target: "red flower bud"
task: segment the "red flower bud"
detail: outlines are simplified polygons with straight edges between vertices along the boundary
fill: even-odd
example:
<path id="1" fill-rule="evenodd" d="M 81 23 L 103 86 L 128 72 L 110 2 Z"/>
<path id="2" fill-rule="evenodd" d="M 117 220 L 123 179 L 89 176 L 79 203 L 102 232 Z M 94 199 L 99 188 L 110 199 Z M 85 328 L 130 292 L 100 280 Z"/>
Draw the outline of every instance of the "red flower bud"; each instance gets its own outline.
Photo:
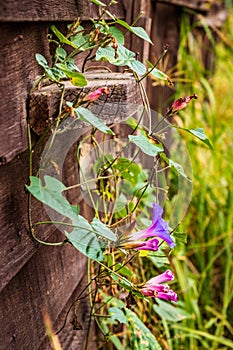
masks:
<path id="1" fill-rule="evenodd" d="M 107 87 L 103 87 L 99 88 L 90 93 L 86 96 L 85 95 L 84 101 L 88 101 L 92 102 L 96 100 L 103 94 L 109 95 L 110 93 L 110 89 Z"/>
<path id="2" fill-rule="evenodd" d="M 199 97 L 195 94 L 193 94 L 191 95 L 186 97 L 182 97 L 175 101 L 172 106 L 171 108 L 171 112 L 172 114 L 182 109 L 186 108 L 189 103 L 193 98 L 196 99 Z"/>

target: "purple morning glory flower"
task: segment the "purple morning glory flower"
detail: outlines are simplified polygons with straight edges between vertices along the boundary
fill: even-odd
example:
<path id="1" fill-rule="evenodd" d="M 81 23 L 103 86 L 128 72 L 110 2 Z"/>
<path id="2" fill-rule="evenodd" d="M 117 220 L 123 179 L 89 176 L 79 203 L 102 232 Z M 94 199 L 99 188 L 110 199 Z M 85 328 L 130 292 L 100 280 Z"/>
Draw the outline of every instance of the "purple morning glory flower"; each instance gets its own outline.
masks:
<path id="1" fill-rule="evenodd" d="M 157 203 L 153 203 L 152 224 L 146 229 L 137 232 L 131 235 L 132 240 L 133 239 L 140 239 L 152 237 L 156 236 L 167 242 L 167 243 L 172 249 L 175 245 L 168 231 L 168 226 L 167 222 L 163 219 L 162 218 L 163 210 Z"/>
<path id="2" fill-rule="evenodd" d="M 167 284 L 160 284 L 174 279 L 174 277 L 173 273 L 169 270 L 168 270 L 163 273 L 147 281 L 140 291 L 144 296 L 154 297 L 164 299 L 170 301 L 175 301 L 175 303 L 178 299 L 177 294 L 172 290 L 170 288 Z"/>

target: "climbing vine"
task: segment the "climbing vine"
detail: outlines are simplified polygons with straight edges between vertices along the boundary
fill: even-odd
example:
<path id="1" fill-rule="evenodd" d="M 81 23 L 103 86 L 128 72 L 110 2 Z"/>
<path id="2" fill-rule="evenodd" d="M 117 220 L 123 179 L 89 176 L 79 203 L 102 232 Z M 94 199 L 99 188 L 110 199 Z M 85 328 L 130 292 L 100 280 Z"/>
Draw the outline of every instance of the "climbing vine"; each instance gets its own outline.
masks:
<path id="1" fill-rule="evenodd" d="M 149 62 L 145 65 L 137 59 L 137 54 L 125 47 L 125 35 L 129 32 L 151 44 L 151 40 L 145 30 L 136 24 L 141 15 L 131 25 L 111 14 L 111 6 L 117 2 L 112 0 L 107 5 L 98 0 L 91 1 L 99 7 L 99 17 L 91 20 L 91 27 L 87 30 L 78 19 L 67 27 L 67 33 L 62 33 L 55 25 L 51 25 L 51 33 L 48 38 L 55 53 L 50 64 L 41 53 L 36 53 L 36 60 L 43 70 L 43 74 L 37 78 L 33 86 L 33 91 L 40 90 L 44 85 L 55 84 L 62 92 L 56 116 L 39 140 L 33 143 L 31 138 L 30 119 L 28 123 L 28 131 L 30 158 L 30 184 L 25 186 L 29 193 L 29 224 L 33 238 L 39 243 L 49 245 L 61 245 L 70 244 L 88 258 L 88 283 L 73 304 L 73 308 L 84 297 L 90 297 L 91 310 L 90 319 L 94 317 L 103 335 L 101 341 L 111 341 L 117 349 L 160 349 L 159 330 L 154 334 L 143 318 L 143 307 L 160 316 L 163 311 L 181 315 L 186 311 L 174 305 L 178 300 L 171 262 L 172 251 L 178 245 L 186 242 L 186 234 L 178 231 L 179 221 L 173 228 L 169 225 L 162 207 L 169 199 L 167 186 L 163 184 L 170 172 L 178 179 L 191 184 L 191 178 L 180 161 L 171 157 L 167 144 L 168 131 L 172 130 L 192 135 L 212 147 L 202 128 L 191 129 L 181 128 L 174 122 L 173 117 L 182 109 L 186 108 L 191 101 L 197 98 L 196 94 L 180 98 L 174 102 L 164 115 L 153 120 L 143 83 L 147 76 L 171 85 L 172 81 L 166 74 L 157 68 L 159 60 Z M 128 115 L 122 124 L 128 132 L 128 136 L 121 140 L 115 130 L 115 123 L 107 124 L 94 111 L 92 106 L 101 101 L 104 109 L 106 103 L 111 104 L 112 90 L 107 86 L 102 86 L 86 93 L 82 91 L 88 84 L 87 67 L 104 61 L 109 65 L 124 67 L 134 78 L 140 92 L 142 101 L 136 115 Z M 76 152 L 77 165 L 79 172 L 79 181 L 68 188 L 61 180 L 61 166 L 59 160 L 59 140 L 70 139 L 73 129 L 78 129 L 79 140 Z M 79 211 L 78 203 L 71 204 L 66 194 L 74 189 L 78 189 L 83 193 L 93 214 L 92 221 L 86 219 Z M 64 235 L 64 240 L 51 243 L 40 239 L 37 234 L 38 226 L 55 225 Z M 51 221 L 33 222 L 32 215 L 31 195 L 44 204 Z M 33 172 L 34 152 L 43 139 L 46 143 L 39 168 Z M 77 88 L 77 95 L 71 100 L 65 98 L 67 82 Z M 76 315 L 72 322 L 75 330 L 82 327 Z M 160 57 L 165 55 L 168 49 L 166 46 Z M 149 166 L 145 164 L 144 159 L 150 159 Z M 164 300 L 171 303 L 168 308 Z M 89 344 L 87 334 L 86 349 Z M 60 331 L 65 327 L 66 321 Z"/>

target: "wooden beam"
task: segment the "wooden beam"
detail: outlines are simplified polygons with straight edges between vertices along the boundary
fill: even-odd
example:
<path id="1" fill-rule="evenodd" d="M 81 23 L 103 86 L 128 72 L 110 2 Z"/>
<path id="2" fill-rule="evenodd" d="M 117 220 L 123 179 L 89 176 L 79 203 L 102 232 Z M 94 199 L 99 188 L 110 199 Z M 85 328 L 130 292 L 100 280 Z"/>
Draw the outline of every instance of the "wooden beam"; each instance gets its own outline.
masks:
<path id="1" fill-rule="evenodd" d="M 89 105 L 88 109 L 97 115 L 106 123 L 114 124 L 125 119 L 136 111 L 141 103 L 140 95 L 138 85 L 131 73 L 115 73 L 97 71 L 85 74 L 88 82 L 88 85 L 82 89 L 73 86 L 69 81 L 65 82 L 64 108 L 67 101 L 71 102 L 75 101 L 77 96 L 83 97 L 88 93 L 102 87 L 107 87 L 110 91 L 109 95 L 103 95 L 97 100 Z M 31 127 L 36 134 L 41 135 L 52 121 L 57 117 L 62 90 L 55 84 L 46 86 L 32 93 L 30 97 L 30 110 L 29 115 Z M 80 128 L 84 125 L 88 125 L 79 120 L 75 124 L 75 128 Z M 71 119 L 72 124 L 74 124 L 74 119 Z"/>
<path id="2" fill-rule="evenodd" d="M 193 1 L 185 0 L 152 0 L 152 2 L 159 2 L 168 4 L 180 7 L 183 7 L 191 9 L 202 12 L 206 12 L 210 10 L 212 1 L 206 0 L 191 0 Z"/>
<path id="3" fill-rule="evenodd" d="M 0 3 L 0 22 L 16 22 L 29 21 L 33 22 L 44 21 L 72 21 L 79 17 L 83 20 L 89 20 L 90 17 L 94 18 L 98 18 L 98 6 L 97 6 L 89 1 L 81 0 L 67 0 L 64 2 L 53 0 L 33 0 L 35 1 L 27 0 L 22 1 L 12 0 L 5 0 Z M 111 6 L 111 10 L 117 17 L 123 18 L 124 16 L 123 9 L 120 1 L 117 3 L 119 4 Z"/>

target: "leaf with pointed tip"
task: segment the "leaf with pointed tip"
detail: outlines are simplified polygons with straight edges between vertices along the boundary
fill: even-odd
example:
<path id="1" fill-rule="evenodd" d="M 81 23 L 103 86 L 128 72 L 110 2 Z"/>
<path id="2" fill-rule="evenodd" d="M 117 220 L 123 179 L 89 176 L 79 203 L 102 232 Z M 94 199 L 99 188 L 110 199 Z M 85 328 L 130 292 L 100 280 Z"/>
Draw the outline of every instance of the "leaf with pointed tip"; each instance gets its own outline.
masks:
<path id="1" fill-rule="evenodd" d="M 53 25 L 50 27 L 51 29 L 60 41 L 61 43 L 66 44 L 76 49 L 77 47 L 74 43 L 69 40 L 57 29 L 55 25 Z"/>
<path id="2" fill-rule="evenodd" d="M 161 144 L 155 144 L 155 143 L 152 139 L 147 136 L 145 132 L 142 131 L 141 130 L 139 135 L 129 135 L 129 140 L 135 143 L 144 153 L 154 157 L 159 153 L 163 151 L 163 148 Z"/>
<path id="3" fill-rule="evenodd" d="M 91 2 L 99 6 L 104 6 L 105 8 L 106 4 L 105 4 L 99 0 L 91 0 Z"/>
<path id="4" fill-rule="evenodd" d="M 85 77 L 82 73 L 73 71 L 68 69 L 66 65 L 61 63 L 57 63 L 56 66 L 56 67 L 64 73 L 70 80 L 73 85 L 76 86 L 82 87 L 87 85 L 87 82 Z"/>
<path id="5" fill-rule="evenodd" d="M 186 179 L 190 182 L 191 182 L 191 180 L 187 175 L 184 170 L 182 165 L 176 162 L 175 162 L 167 157 L 164 153 L 161 153 L 161 158 L 163 158 L 166 162 L 170 166 L 174 169 L 175 169 L 175 171 Z"/>
<path id="6" fill-rule="evenodd" d="M 110 26 L 108 31 L 116 40 L 118 44 L 120 44 L 124 45 L 124 36 L 122 32 L 118 28 L 114 26 Z"/>
<path id="7" fill-rule="evenodd" d="M 153 44 L 149 36 L 145 30 L 145 29 L 141 27 L 137 27 L 131 26 L 126 22 L 118 18 L 116 18 L 116 22 L 118 23 L 133 33 L 137 36 L 147 41 L 152 44 Z"/>
<path id="8" fill-rule="evenodd" d="M 184 129 L 195 136 L 203 142 L 213 150 L 213 147 L 211 143 L 208 139 L 203 128 L 197 128 L 193 130 L 188 129 Z"/>
<path id="9" fill-rule="evenodd" d="M 79 108 L 74 108 L 74 111 L 77 116 L 78 117 L 82 120 L 90 124 L 94 127 L 103 132 L 111 135 L 114 135 L 114 132 L 97 117 L 89 110 L 87 108 L 81 107 L 77 107 Z"/>
<path id="10" fill-rule="evenodd" d="M 99 237 L 100 236 L 101 236 L 111 241 L 116 241 L 117 239 L 116 235 L 105 225 L 99 220 L 96 218 L 94 218 L 91 223 L 91 225 L 93 229 Z"/>

